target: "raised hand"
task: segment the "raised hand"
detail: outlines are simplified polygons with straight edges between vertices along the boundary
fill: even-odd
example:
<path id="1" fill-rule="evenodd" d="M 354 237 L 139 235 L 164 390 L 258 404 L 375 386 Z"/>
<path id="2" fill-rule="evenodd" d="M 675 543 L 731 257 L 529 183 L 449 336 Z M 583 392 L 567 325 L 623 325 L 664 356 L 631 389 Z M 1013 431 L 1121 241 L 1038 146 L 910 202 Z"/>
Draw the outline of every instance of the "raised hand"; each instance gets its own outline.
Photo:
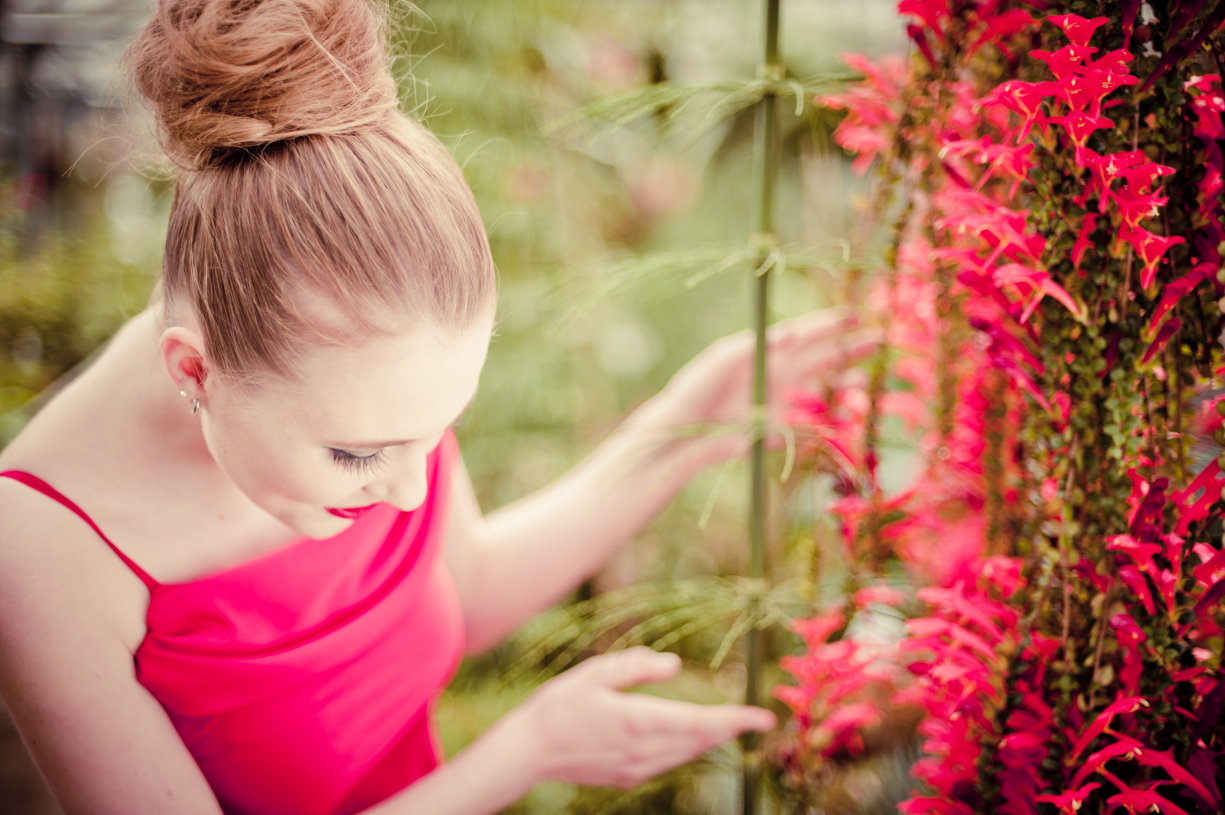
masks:
<path id="1" fill-rule="evenodd" d="M 714 433 L 704 450 L 715 457 L 733 454 L 736 449 L 745 449 L 751 413 L 754 337 L 748 330 L 715 341 L 679 371 L 664 389 L 633 416 L 630 422 L 652 426 L 656 431 L 674 434 L 706 426 Z M 875 327 L 858 327 L 843 309 L 826 309 L 776 324 L 768 330 L 768 424 L 776 423 L 789 395 L 797 389 L 812 388 L 814 383 L 868 356 L 877 346 L 882 333 Z"/>

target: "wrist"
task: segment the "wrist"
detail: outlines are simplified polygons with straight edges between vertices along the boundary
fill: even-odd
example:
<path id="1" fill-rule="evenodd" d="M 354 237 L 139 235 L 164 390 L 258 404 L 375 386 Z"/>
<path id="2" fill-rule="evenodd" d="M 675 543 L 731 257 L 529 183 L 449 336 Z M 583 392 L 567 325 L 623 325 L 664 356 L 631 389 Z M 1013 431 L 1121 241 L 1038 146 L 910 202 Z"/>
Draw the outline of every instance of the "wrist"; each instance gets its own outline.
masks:
<path id="1" fill-rule="evenodd" d="M 623 487 L 636 492 L 649 483 L 649 492 L 671 495 L 704 466 L 698 461 L 704 437 L 697 428 L 674 421 L 664 407 L 651 399 L 628 416 L 585 463 L 586 477 L 599 484 L 600 493 L 611 494 Z"/>
<path id="2" fill-rule="evenodd" d="M 497 720 L 469 749 L 489 754 L 494 771 L 501 781 L 495 787 L 513 792 L 512 800 L 517 800 L 525 795 L 537 784 L 550 779 L 547 757 L 539 730 L 533 723 L 529 712 L 523 704 Z"/>

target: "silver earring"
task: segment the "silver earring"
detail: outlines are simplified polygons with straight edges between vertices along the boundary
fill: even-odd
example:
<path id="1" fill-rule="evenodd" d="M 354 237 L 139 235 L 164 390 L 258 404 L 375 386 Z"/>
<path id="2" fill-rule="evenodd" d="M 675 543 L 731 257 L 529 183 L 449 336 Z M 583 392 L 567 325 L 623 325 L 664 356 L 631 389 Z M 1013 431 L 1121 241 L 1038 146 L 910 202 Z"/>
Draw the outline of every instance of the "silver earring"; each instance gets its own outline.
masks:
<path id="1" fill-rule="evenodd" d="M 180 390 L 180 396 L 186 398 L 188 394 L 185 390 Z"/>
<path id="2" fill-rule="evenodd" d="M 193 398 L 191 405 L 191 411 L 194 415 L 198 411 L 200 404 L 198 398 Z"/>

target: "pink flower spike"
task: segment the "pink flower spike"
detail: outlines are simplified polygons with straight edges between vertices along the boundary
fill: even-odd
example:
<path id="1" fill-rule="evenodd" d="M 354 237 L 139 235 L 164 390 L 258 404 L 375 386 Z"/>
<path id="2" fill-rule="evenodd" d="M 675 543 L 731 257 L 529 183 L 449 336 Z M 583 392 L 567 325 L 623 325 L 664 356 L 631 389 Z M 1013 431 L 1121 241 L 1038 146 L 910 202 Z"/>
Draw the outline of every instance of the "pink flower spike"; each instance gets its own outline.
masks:
<path id="1" fill-rule="evenodd" d="M 1056 806 L 1060 812 L 1074 815 L 1079 811 L 1084 802 L 1093 791 L 1102 786 L 1096 782 L 1091 782 L 1077 789 L 1066 792 L 1060 795 L 1045 794 L 1037 796 L 1036 801 L 1050 803 Z"/>
<path id="2" fill-rule="evenodd" d="M 1088 19 L 1072 14 L 1050 16 L 1045 19 L 1053 23 L 1062 29 L 1070 42 L 1074 45 L 1087 46 L 1097 28 L 1109 22 L 1109 18 L 1099 17 Z"/>
<path id="3" fill-rule="evenodd" d="M 1060 79 L 1074 72 L 1083 62 L 1087 57 L 1096 52 L 1098 48 L 1078 45 L 1068 45 L 1052 53 L 1044 50 L 1036 50 L 1029 52 L 1031 56 L 1046 62 L 1056 79 Z"/>

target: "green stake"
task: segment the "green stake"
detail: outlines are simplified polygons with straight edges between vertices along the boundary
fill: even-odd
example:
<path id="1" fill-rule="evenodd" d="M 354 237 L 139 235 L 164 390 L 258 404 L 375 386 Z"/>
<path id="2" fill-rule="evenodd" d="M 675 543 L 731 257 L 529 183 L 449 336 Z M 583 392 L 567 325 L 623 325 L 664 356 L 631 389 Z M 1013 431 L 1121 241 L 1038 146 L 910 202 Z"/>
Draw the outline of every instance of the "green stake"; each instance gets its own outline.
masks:
<path id="1" fill-rule="evenodd" d="M 749 539 L 750 549 L 748 576 L 750 583 L 750 614 L 756 618 L 766 586 L 764 554 L 766 519 L 766 481 L 764 440 L 766 429 L 767 360 L 766 331 L 769 318 L 769 256 L 777 246 L 774 223 L 774 201 L 778 170 L 778 131 L 775 93 L 768 90 L 758 104 L 754 148 L 754 174 L 757 193 L 755 220 L 756 232 L 751 239 L 757 248 L 757 271 L 751 283 L 754 292 L 753 322 L 756 339 L 754 362 Z M 784 76 L 778 45 L 780 0 L 765 0 L 765 13 L 763 62 L 759 70 L 762 76 L 779 80 Z M 741 738 L 744 751 L 743 815 L 755 815 L 760 799 L 760 763 L 757 751 L 759 736 L 752 732 Z M 754 626 L 746 636 L 746 705 L 761 705 L 761 672 L 765 649 L 764 632 Z"/>

